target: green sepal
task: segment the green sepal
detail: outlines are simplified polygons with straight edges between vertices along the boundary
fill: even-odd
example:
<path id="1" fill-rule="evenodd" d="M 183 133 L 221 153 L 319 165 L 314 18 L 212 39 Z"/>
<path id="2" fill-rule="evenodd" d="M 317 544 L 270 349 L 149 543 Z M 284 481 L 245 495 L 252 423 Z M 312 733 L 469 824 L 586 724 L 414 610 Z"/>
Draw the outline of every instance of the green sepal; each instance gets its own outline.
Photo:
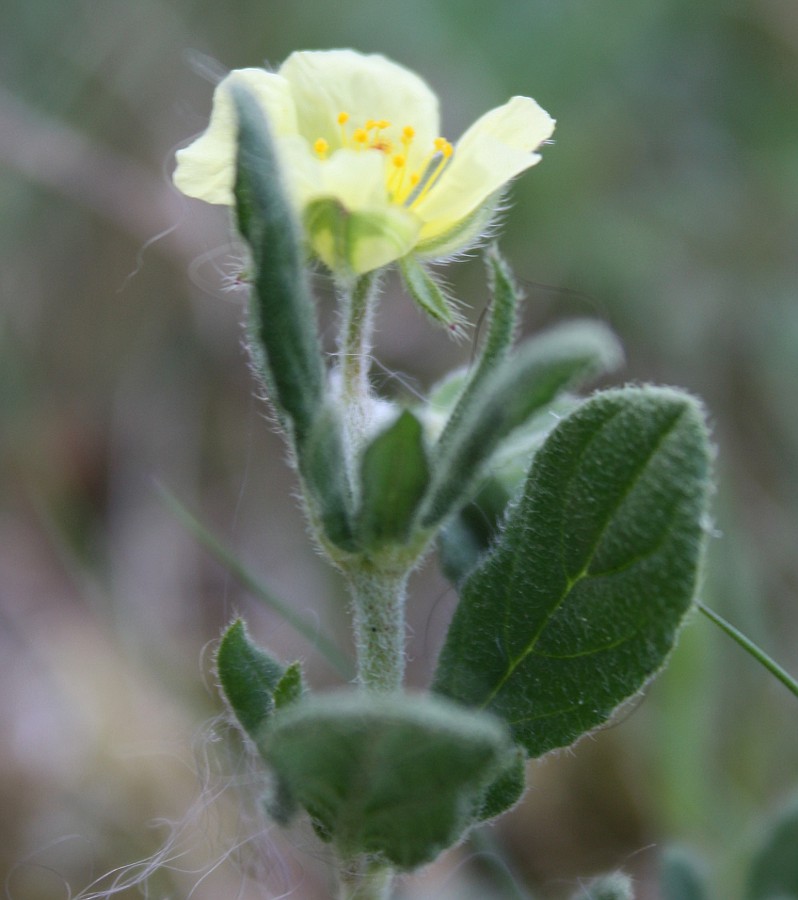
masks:
<path id="1" fill-rule="evenodd" d="M 493 193 L 486 201 L 444 233 L 434 238 L 417 243 L 414 252 L 420 259 L 442 260 L 465 252 L 477 245 L 490 229 L 501 201 L 503 189 Z"/>
<path id="2" fill-rule="evenodd" d="M 238 228 L 251 247 L 255 273 L 249 317 L 250 347 L 254 363 L 265 384 L 282 425 L 291 430 L 300 446 L 311 429 L 324 397 L 324 364 L 318 335 L 315 308 L 308 285 L 300 232 L 284 190 L 279 167 L 265 118 L 255 98 L 245 88 L 237 87 L 232 92 L 238 115 L 238 141 L 235 189 Z"/>
<path id="3" fill-rule="evenodd" d="M 617 366 L 621 358 L 620 348 L 614 336 L 602 324 L 591 322 L 574 322 L 554 329 L 524 344 L 478 383 L 476 388 L 463 394 L 431 454 L 432 482 L 420 517 L 424 527 L 434 526 L 467 501 L 485 464 L 504 439 L 565 391 Z"/>
<path id="4" fill-rule="evenodd" d="M 519 502 L 513 506 L 494 549 L 467 579 L 442 651 L 434 681 L 436 692 L 472 707 L 488 709 L 509 722 L 514 739 L 534 757 L 571 742 L 608 719 L 619 704 L 640 689 L 662 667 L 693 599 L 704 542 L 710 477 L 710 447 L 702 410 L 695 400 L 674 390 L 643 387 L 609 391 L 593 396 L 554 429 L 536 455 Z"/>
<path id="5" fill-rule="evenodd" d="M 456 302 L 448 296 L 441 286 L 413 254 L 400 258 L 399 266 L 403 281 L 408 292 L 422 310 L 436 323 L 444 326 L 457 336 L 461 334 L 465 319 L 459 311 Z"/>
<path id="6" fill-rule="evenodd" d="M 418 227 L 418 220 L 403 208 L 387 206 L 377 211 L 350 211 L 335 198 L 320 198 L 309 203 L 305 209 L 303 219 L 306 233 L 314 251 L 329 268 L 340 277 L 362 274 L 380 268 L 405 254 L 416 238 Z"/>
<path id="7" fill-rule="evenodd" d="M 357 520 L 357 535 L 359 543 L 365 550 L 374 550 L 391 543 L 398 544 L 405 542 L 409 535 L 415 512 L 429 482 L 429 472 L 421 424 L 410 411 L 404 410 L 391 425 L 375 437 L 367 447 L 362 457 L 361 470 L 360 508 Z"/>
<path id="8" fill-rule="evenodd" d="M 347 860 L 363 854 L 375 855 L 400 869 L 409 870 L 434 859 L 440 852 L 458 840 L 473 821 L 488 788 L 502 772 L 514 750 L 501 723 L 490 715 L 468 711 L 438 698 L 395 694 L 377 695 L 350 692 L 311 697 L 276 713 L 261 743 L 262 752 L 288 793 L 309 813 L 317 833 L 334 843 L 340 856 Z"/>
<path id="9" fill-rule="evenodd" d="M 264 727 L 275 709 L 274 693 L 287 671 L 267 653 L 250 640 L 243 619 L 237 619 L 224 631 L 216 657 L 216 667 L 223 695 L 244 732 L 256 742 Z"/>
<path id="10" fill-rule="evenodd" d="M 744 895 L 745 900 L 795 900 L 798 896 L 798 807 L 797 796 L 769 823 L 752 861 Z"/>
<path id="11" fill-rule="evenodd" d="M 477 564 L 495 538 L 511 496 L 498 479 L 491 477 L 485 480 L 473 500 L 468 503 L 453 517 L 446 522 L 438 537 L 438 551 L 441 568 L 445 576 L 455 585 L 460 584 Z"/>
<path id="12" fill-rule="evenodd" d="M 669 847 L 664 851 L 660 863 L 660 890 L 661 900 L 708 900 L 708 893 L 706 885 L 706 879 L 703 862 L 692 853 L 680 847 Z"/>

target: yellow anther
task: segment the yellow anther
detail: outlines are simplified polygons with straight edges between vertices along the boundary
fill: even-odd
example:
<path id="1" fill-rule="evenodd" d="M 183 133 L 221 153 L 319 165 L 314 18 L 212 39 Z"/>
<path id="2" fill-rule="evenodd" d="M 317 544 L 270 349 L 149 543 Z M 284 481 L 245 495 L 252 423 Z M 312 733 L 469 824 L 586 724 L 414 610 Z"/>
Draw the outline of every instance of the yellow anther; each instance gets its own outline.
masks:
<path id="1" fill-rule="evenodd" d="M 313 146 L 316 153 L 321 159 L 324 159 L 329 149 L 329 144 L 324 138 L 320 138 L 315 141 Z"/>
<path id="2" fill-rule="evenodd" d="M 411 186 L 415 187 L 419 182 L 421 177 L 419 173 L 415 172 L 411 174 L 410 179 Z"/>
<path id="3" fill-rule="evenodd" d="M 380 120 L 375 123 L 376 127 L 380 130 L 386 129 L 391 126 L 391 122 L 386 120 Z"/>
<path id="4" fill-rule="evenodd" d="M 367 119 L 365 125 L 365 129 L 368 131 L 374 129 L 378 124 L 375 120 L 371 119 Z"/>
<path id="5" fill-rule="evenodd" d="M 452 156 L 454 148 L 450 142 L 446 141 L 442 149 L 445 158 L 447 159 Z"/>
<path id="6" fill-rule="evenodd" d="M 435 150 L 439 152 L 443 152 L 445 147 L 448 143 L 445 138 L 439 137 L 434 140 L 434 144 Z"/>
<path id="7" fill-rule="evenodd" d="M 352 136 L 354 141 L 358 144 L 365 145 L 368 140 L 368 134 L 365 128 L 359 128 L 354 131 Z"/>
<path id="8" fill-rule="evenodd" d="M 350 117 L 348 113 L 343 111 L 338 114 L 337 118 L 337 122 L 339 125 L 343 125 L 347 123 Z"/>
<path id="9" fill-rule="evenodd" d="M 415 129 L 411 126 L 408 125 L 403 128 L 402 133 L 402 137 L 404 142 L 410 142 L 415 136 Z"/>
<path id="10" fill-rule="evenodd" d="M 406 164 L 406 157 L 401 154 L 396 154 L 392 159 L 393 165 L 397 168 L 403 168 Z"/>

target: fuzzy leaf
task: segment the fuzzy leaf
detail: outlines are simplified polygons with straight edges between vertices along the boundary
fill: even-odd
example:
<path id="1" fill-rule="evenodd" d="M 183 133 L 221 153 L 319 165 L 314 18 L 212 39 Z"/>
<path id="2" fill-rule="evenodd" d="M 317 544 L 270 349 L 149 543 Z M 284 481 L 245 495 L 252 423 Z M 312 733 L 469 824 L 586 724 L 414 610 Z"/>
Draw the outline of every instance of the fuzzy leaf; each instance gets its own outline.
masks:
<path id="1" fill-rule="evenodd" d="M 361 469 L 361 503 L 358 521 L 358 537 L 362 546 L 371 550 L 389 543 L 402 543 L 408 536 L 415 512 L 430 480 L 421 424 L 411 412 L 404 410 L 394 423 L 376 437 L 364 452 Z"/>
<path id="2" fill-rule="evenodd" d="M 300 662 L 294 662 L 287 667 L 274 689 L 273 699 L 276 710 L 301 700 L 305 690 Z"/>
<path id="3" fill-rule="evenodd" d="M 237 619 L 224 632 L 216 658 L 217 670 L 223 693 L 243 730 L 255 741 L 274 710 L 274 693 L 285 673 L 285 669 L 263 650 L 250 640 L 243 619 Z"/>
<path id="4" fill-rule="evenodd" d="M 512 346 L 516 327 L 519 293 L 509 268 L 494 246 L 486 255 L 492 298 L 489 311 L 487 333 L 480 349 L 479 357 L 469 373 L 462 391 L 449 419 L 449 428 L 462 417 L 463 410 L 468 410 L 473 401 L 473 397 L 481 388 L 483 383 L 506 358 Z"/>
<path id="5" fill-rule="evenodd" d="M 268 388 L 270 397 L 284 426 L 292 430 L 300 446 L 310 430 L 322 403 L 324 387 L 324 366 L 317 330 L 315 309 L 308 286 L 299 229 L 284 191 L 277 161 L 266 121 L 257 102 L 248 91 L 239 88 L 234 91 L 239 126 L 235 191 L 238 228 L 251 247 L 255 271 L 249 326 L 254 361 Z"/>
<path id="6" fill-rule="evenodd" d="M 466 392 L 458 403 L 431 455 L 432 483 L 422 513 L 422 523 L 428 527 L 437 524 L 467 500 L 484 465 L 504 438 L 557 398 L 560 393 L 615 367 L 620 361 L 620 349 L 615 338 L 604 326 L 591 322 L 575 322 L 560 327 L 529 341 L 480 381 L 477 389 Z"/>
<path id="7" fill-rule="evenodd" d="M 709 483 L 710 449 L 702 412 L 693 398 L 669 389 L 628 388 L 597 394 L 553 430 L 535 458 L 520 501 L 512 510 L 495 549 L 466 581 L 441 656 L 434 684 L 435 691 L 470 706 L 487 709 L 507 719 L 515 738 L 533 757 L 567 744 L 608 719 L 617 705 L 640 689 L 663 664 L 694 595 L 702 550 Z"/>
<path id="8" fill-rule="evenodd" d="M 276 714 L 260 747 L 289 795 L 310 813 L 318 833 L 333 841 L 344 860 L 363 853 L 376 854 L 401 869 L 411 869 L 431 860 L 460 837 L 473 820 L 488 787 L 505 768 L 514 751 L 500 722 L 490 715 L 473 713 L 431 696 L 375 695 L 351 693 L 329 694 L 302 701 Z"/>
<path id="9" fill-rule="evenodd" d="M 505 765 L 488 787 L 474 816 L 474 820 L 478 822 L 487 821 L 495 818 L 512 808 L 522 798 L 526 785 L 526 755 L 521 748 L 516 748 L 515 752 L 507 758 Z"/>
<path id="10" fill-rule="evenodd" d="M 333 544 L 348 550 L 355 549 L 352 504 L 347 478 L 341 426 L 337 408 L 330 403 L 321 408 L 310 432 L 298 451 L 300 471 L 307 485 L 319 521 L 326 536 Z"/>
<path id="11" fill-rule="evenodd" d="M 454 584 L 460 584 L 475 566 L 488 549 L 496 535 L 510 497 L 500 482 L 494 478 L 487 478 L 475 497 L 444 525 L 438 539 L 438 549 L 441 567 L 445 576 Z"/>

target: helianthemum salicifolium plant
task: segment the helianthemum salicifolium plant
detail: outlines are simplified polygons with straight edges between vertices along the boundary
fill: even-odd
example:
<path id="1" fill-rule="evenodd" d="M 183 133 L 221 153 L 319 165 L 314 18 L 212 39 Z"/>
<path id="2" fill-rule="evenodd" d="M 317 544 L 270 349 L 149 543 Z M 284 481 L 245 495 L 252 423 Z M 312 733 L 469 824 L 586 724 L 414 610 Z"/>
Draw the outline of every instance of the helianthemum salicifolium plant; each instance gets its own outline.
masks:
<path id="1" fill-rule="evenodd" d="M 335 854 L 340 898 L 387 898 L 394 874 L 421 866 L 518 802 L 524 790 L 526 760 L 571 743 L 603 723 L 662 668 L 694 600 L 705 534 L 711 453 L 701 405 L 681 391 L 647 386 L 622 387 L 579 398 L 576 390 L 620 365 L 619 343 L 600 322 L 572 321 L 515 346 L 518 294 L 509 268 L 493 246 L 486 251 L 491 315 L 475 362 L 433 387 L 426 402 L 403 408 L 376 396 L 369 381 L 372 324 L 381 275 L 395 264 L 413 298 L 437 323 L 459 327 L 458 305 L 441 290 L 425 265 L 474 246 L 487 229 L 508 181 L 540 160 L 538 149 L 552 134 L 553 121 L 532 99 L 518 97 L 484 115 L 454 144 L 440 134 L 437 99 L 420 77 L 383 58 L 344 51 L 294 53 L 276 73 L 250 69 L 231 73 L 217 88 L 208 130 L 179 154 L 175 182 L 186 194 L 234 207 L 237 227 L 251 250 L 250 350 L 290 450 L 313 540 L 349 585 L 357 654 L 357 684 L 321 694 L 311 691 L 297 662 L 282 663 L 253 643 L 239 619 L 223 635 L 216 659 L 221 689 L 238 724 L 262 757 L 268 810 L 280 824 L 305 813 Z M 405 582 L 433 548 L 460 596 L 428 693 L 403 692 Z M 337 363 L 328 369 L 320 344 L 307 267 L 321 263 L 331 272 L 342 305 Z"/>

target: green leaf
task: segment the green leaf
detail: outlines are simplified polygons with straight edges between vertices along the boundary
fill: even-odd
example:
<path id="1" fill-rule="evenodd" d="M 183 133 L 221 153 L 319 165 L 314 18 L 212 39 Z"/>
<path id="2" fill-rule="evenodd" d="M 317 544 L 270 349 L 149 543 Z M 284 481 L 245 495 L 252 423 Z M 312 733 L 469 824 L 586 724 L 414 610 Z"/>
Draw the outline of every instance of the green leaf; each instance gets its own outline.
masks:
<path id="1" fill-rule="evenodd" d="M 798 803 L 798 798 L 794 798 L 780 814 L 771 822 L 753 859 L 745 892 L 745 900 L 795 900 L 798 896 Z"/>
<path id="2" fill-rule="evenodd" d="M 338 409 L 333 404 L 326 404 L 321 409 L 306 439 L 298 449 L 298 461 L 300 472 L 305 481 L 311 501 L 311 514 L 316 518 L 328 540 L 337 546 L 350 551 L 356 549 L 353 527 L 352 499 L 347 481 L 342 432 Z"/>
<path id="3" fill-rule="evenodd" d="M 481 347 L 478 359 L 468 375 L 465 385 L 451 414 L 447 428 L 451 430 L 472 405 L 474 396 L 480 389 L 483 383 L 506 358 L 510 351 L 515 333 L 519 295 L 509 268 L 494 246 L 486 255 L 492 298 L 489 313 L 487 333 Z"/>
<path id="4" fill-rule="evenodd" d="M 224 696 L 244 731 L 256 742 L 264 727 L 274 710 L 274 693 L 285 673 L 285 669 L 249 639 L 244 621 L 238 618 L 224 632 L 216 658 L 217 671 Z"/>
<path id="5" fill-rule="evenodd" d="M 451 299 L 423 265 L 411 254 L 399 260 L 400 270 L 405 287 L 419 306 L 433 321 L 446 327 L 455 335 L 460 335 L 465 320 L 458 310 L 456 302 Z"/>
<path id="6" fill-rule="evenodd" d="M 444 574 L 454 584 L 461 583 L 483 556 L 496 536 L 510 498 L 508 493 L 496 478 L 487 478 L 474 498 L 446 523 L 439 535 L 438 546 L 441 567 Z"/>
<path id="7" fill-rule="evenodd" d="M 643 387 L 608 391 L 594 396 L 555 428 L 535 457 L 520 501 L 512 510 L 495 549 L 467 579 L 442 652 L 434 684 L 436 692 L 471 706 L 488 709 L 508 720 L 515 739 L 534 757 L 571 742 L 609 718 L 616 707 L 644 685 L 665 662 L 684 616 L 692 603 L 702 551 L 710 474 L 710 448 L 702 411 L 694 399 L 673 390 Z"/>
<path id="8" fill-rule="evenodd" d="M 564 391 L 616 366 L 620 360 L 620 348 L 614 336 L 601 324 L 590 322 L 574 322 L 560 327 L 529 341 L 480 381 L 476 389 L 465 393 L 458 404 L 431 455 L 432 482 L 422 513 L 422 523 L 428 527 L 437 524 L 467 500 L 484 465 L 503 440 Z"/>
<path id="9" fill-rule="evenodd" d="M 503 725 L 491 715 L 471 712 L 430 696 L 376 695 L 351 692 L 312 697 L 277 713 L 261 743 L 261 751 L 291 796 L 310 813 L 318 832 L 333 841 L 344 860 L 364 853 L 377 855 L 400 869 L 410 869 L 431 860 L 462 836 L 483 800 L 487 788 L 506 767 L 513 750 Z"/>
<path id="10" fill-rule="evenodd" d="M 660 866 L 660 891 L 662 900 L 707 900 L 708 896 L 702 862 L 692 853 L 680 847 L 669 847 L 663 854 Z"/>
<path id="11" fill-rule="evenodd" d="M 493 819 L 507 811 L 517 804 L 523 795 L 526 785 L 526 755 L 520 747 L 516 747 L 514 753 L 507 758 L 505 765 L 488 787 L 474 816 L 474 820 L 480 822 Z"/>
<path id="12" fill-rule="evenodd" d="M 366 549 L 376 549 L 389 543 L 402 543 L 408 538 L 414 515 L 428 484 L 429 474 L 421 424 L 411 412 L 404 410 L 393 424 L 374 438 L 364 452 L 361 468 L 361 502 L 358 520 L 358 539 Z"/>
<path id="13" fill-rule="evenodd" d="M 300 662 L 294 662 L 287 667 L 274 689 L 273 698 L 275 709 L 279 709 L 301 700 L 305 690 Z"/>
<path id="14" fill-rule="evenodd" d="M 233 94 L 238 116 L 238 145 L 235 190 L 238 227 L 251 247 L 255 271 L 255 282 L 249 318 L 250 343 L 254 362 L 268 389 L 270 398 L 284 427 L 290 428 L 300 446 L 311 429 L 324 397 L 324 366 L 317 329 L 315 309 L 307 281 L 300 233 L 285 192 L 267 123 L 257 101 L 247 90 L 238 87 Z"/>

